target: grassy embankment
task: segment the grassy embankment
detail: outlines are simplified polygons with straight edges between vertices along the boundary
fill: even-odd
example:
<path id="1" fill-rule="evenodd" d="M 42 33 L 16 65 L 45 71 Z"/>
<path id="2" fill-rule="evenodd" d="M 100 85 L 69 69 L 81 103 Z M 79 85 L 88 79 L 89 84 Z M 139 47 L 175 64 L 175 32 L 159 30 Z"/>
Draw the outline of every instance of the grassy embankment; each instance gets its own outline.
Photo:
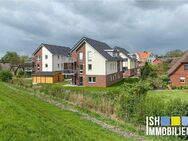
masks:
<path id="1" fill-rule="evenodd" d="M 103 129 L 97 125 L 86 120 L 81 118 L 78 114 L 62 110 L 50 104 L 44 102 L 30 95 L 25 92 L 21 93 L 15 90 L 13 90 L 4 85 L 4 83 L 0 83 L 0 140 L 3 141 L 10 141 L 8 140 L 14 141 L 31 140 L 29 141 L 35 140 L 39 141 L 58 140 L 87 141 L 91 140 L 109 141 L 122 140 L 126 140 L 126 139 L 104 129 Z"/>

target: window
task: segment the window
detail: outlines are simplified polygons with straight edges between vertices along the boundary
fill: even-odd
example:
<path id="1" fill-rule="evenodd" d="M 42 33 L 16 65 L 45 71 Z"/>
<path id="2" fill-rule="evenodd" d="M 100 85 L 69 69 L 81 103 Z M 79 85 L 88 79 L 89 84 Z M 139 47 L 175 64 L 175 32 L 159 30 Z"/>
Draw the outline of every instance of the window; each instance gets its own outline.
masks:
<path id="1" fill-rule="evenodd" d="M 88 82 L 91 83 L 96 83 L 96 77 L 88 77 Z"/>
<path id="2" fill-rule="evenodd" d="M 180 83 L 185 83 L 185 77 L 180 77 Z"/>
<path id="3" fill-rule="evenodd" d="M 82 75 L 83 71 L 83 64 L 80 64 L 80 72 Z"/>
<path id="4" fill-rule="evenodd" d="M 184 70 L 188 70 L 188 64 L 184 64 Z"/>
<path id="5" fill-rule="evenodd" d="M 40 70 L 40 66 L 41 65 L 37 64 L 37 69 Z"/>
<path id="6" fill-rule="evenodd" d="M 92 70 L 92 64 L 88 64 L 88 70 Z"/>
<path id="7" fill-rule="evenodd" d="M 88 61 L 92 61 L 92 52 L 90 51 L 88 51 Z"/>
<path id="8" fill-rule="evenodd" d="M 58 65 L 58 69 L 60 67 L 59 63 Z"/>
<path id="9" fill-rule="evenodd" d="M 48 68 L 48 64 L 45 64 L 45 67 Z"/>
<path id="10" fill-rule="evenodd" d="M 80 52 L 79 55 L 79 60 L 83 60 L 83 52 Z"/>
<path id="11" fill-rule="evenodd" d="M 36 61 L 41 61 L 41 57 L 39 56 L 37 56 L 36 59 Z"/>
<path id="12" fill-rule="evenodd" d="M 60 57 L 61 56 L 58 56 L 58 60 Z"/>
<path id="13" fill-rule="evenodd" d="M 48 55 L 45 55 L 45 59 L 48 59 Z"/>

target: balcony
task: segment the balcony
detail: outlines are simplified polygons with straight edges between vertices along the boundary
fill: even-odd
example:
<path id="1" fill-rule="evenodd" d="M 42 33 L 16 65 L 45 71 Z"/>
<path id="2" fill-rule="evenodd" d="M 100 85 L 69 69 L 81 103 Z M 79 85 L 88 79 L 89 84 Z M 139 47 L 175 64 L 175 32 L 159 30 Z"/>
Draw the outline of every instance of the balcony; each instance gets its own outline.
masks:
<path id="1" fill-rule="evenodd" d="M 75 61 L 70 57 L 62 57 L 62 62 L 65 63 L 74 63 Z"/>
<path id="2" fill-rule="evenodd" d="M 75 75 L 76 74 L 76 70 L 70 69 L 66 69 L 62 70 L 62 73 L 65 75 Z"/>

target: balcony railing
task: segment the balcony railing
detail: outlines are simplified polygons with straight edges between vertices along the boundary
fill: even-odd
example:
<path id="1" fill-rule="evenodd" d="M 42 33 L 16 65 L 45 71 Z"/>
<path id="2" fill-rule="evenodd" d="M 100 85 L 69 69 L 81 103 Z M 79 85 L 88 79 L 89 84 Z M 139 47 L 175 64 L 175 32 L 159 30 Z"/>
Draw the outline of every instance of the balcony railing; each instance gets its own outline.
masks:
<path id="1" fill-rule="evenodd" d="M 66 69 L 62 70 L 62 73 L 66 75 L 74 75 L 76 72 L 76 70 L 70 69 Z"/>
<path id="2" fill-rule="evenodd" d="M 62 57 L 62 62 L 65 63 L 71 63 L 76 62 L 70 57 Z"/>

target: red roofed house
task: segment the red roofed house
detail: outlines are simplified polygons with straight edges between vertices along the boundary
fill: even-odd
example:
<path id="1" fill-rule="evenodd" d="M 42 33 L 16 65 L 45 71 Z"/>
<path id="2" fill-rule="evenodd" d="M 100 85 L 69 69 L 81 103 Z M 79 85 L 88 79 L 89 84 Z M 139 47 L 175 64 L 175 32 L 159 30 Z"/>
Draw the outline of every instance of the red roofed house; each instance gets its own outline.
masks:
<path id="1" fill-rule="evenodd" d="M 177 86 L 177 87 L 181 86 L 185 86 L 188 85 L 188 51 L 186 52 L 185 52 L 183 56 L 172 66 L 168 72 L 168 76 L 170 77 L 171 85 L 173 86 Z"/>
<path id="2" fill-rule="evenodd" d="M 153 62 L 154 65 L 157 65 L 162 63 L 162 61 L 158 58 L 156 58 Z"/>

